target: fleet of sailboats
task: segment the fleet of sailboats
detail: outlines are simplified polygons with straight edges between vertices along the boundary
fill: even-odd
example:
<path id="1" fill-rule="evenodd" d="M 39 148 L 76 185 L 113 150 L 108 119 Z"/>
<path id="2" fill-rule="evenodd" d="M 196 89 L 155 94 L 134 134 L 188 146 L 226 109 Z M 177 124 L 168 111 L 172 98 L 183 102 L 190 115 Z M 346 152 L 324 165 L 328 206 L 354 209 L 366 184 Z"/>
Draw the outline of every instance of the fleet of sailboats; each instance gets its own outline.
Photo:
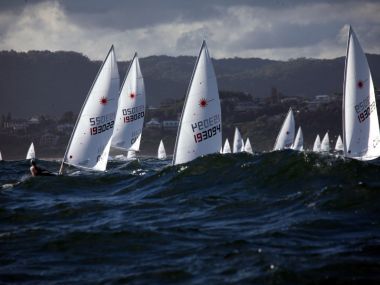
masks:
<path id="1" fill-rule="evenodd" d="M 127 159 L 135 158 L 140 149 L 146 104 L 144 82 L 137 53 L 133 57 L 121 87 L 119 88 L 120 81 L 114 48 L 112 45 L 92 85 L 79 114 L 62 161 L 60 171 L 61 175 L 65 164 L 85 169 L 102 171 L 106 170 L 110 148 L 128 152 Z M 188 88 L 179 125 L 174 149 L 173 160 L 174 165 L 188 162 L 200 156 L 219 152 L 224 154 L 232 152 L 227 137 L 222 147 L 222 125 L 219 95 L 215 73 L 205 40 L 200 50 Z M 342 116 L 343 136 L 338 136 L 334 148 L 335 152 L 343 152 L 345 157 L 361 160 L 371 160 L 380 157 L 380 132 L 373 81 L 366 57 L 351 26 L 348 37 L 344 76 Z M 290 108 L 277 136 L 273 150 L 291 149 L 299 151 L 304 151 L 304 141 L 302 129 L 300 126 L 295 137 L 295 122 L 293 110 Z M 249 138 L 244 142 L 239 130 L 236 126 L 234 134 L 232 153 L 244 152 L 253 153 Z M 312 147 L 313 152 L 330 152 L 329 132 L 325 133 L 322 142 L 318 134 Z M 161 139 L 157 153 L 157 159 L 167 159 L 166 150 Z M 25 159 L 36 159 L 33 141 Z"/>

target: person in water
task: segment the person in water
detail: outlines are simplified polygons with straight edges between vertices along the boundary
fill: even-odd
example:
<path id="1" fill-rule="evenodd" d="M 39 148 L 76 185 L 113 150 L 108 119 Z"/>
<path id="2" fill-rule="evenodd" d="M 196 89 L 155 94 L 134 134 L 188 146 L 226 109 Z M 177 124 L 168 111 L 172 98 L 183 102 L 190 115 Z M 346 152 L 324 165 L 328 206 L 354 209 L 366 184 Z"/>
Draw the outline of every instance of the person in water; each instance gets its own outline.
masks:
<path id="1" fill-rule="evenodd" d="M 47 170 L 41 168 L 37 166 L 35 160 L 31 160 L 31 164 L 30 171 L 32 176 L 55 176 L 54 174 Z"/>

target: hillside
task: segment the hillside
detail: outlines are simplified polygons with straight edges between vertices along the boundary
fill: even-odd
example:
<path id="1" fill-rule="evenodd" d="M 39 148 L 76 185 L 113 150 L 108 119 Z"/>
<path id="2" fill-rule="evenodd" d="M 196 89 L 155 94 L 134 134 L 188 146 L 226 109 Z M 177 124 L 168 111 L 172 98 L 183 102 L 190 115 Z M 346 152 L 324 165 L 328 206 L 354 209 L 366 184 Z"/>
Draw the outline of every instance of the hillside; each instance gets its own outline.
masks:
<path id="1" fill-rule="evenodd" d="M 13 117 L 21 117 L 25 118 L 35 114 L 46 114 L 52 116 L 60 116 L 67 111 L 78 113 L 101 63 L 97 61 L 92 61 L 80 54 L 73 52 L 32 51 L 25 53 L 20 53 L 12 51 L 1 51 L 0 56 L 0 114 L 12 113 Z M 275 87 L 286 96 L 301 96 L 310 97 L 320 94 L 330 94 L 336 92 L 341 92 L 343 79 L 344 57 L 328 60 L 306 59 L 302 58 L 288 61 L 277 61 L 254 58 L 245 59 L 237 58 L 214 60 L 214 65 L 218 80 L 220 90 L 239 91 L 250 93 L 255 97 L 265 97 L 270 95 L 271 88 Z M 158 56 L 152 56 L 141 59 L 141 67 L 145 80 L 148 105 L 158 105 L 163 100 L 169 98 L 184 98 L 195 62 L 195 57 L 182 56 L 178 57 Z M 370 64 L 375 85 L 380 83 L 380 55 L 369 55 L 368 59 Z M 129 62 L 119 62 L 119 70 L 123 79 Z"/>

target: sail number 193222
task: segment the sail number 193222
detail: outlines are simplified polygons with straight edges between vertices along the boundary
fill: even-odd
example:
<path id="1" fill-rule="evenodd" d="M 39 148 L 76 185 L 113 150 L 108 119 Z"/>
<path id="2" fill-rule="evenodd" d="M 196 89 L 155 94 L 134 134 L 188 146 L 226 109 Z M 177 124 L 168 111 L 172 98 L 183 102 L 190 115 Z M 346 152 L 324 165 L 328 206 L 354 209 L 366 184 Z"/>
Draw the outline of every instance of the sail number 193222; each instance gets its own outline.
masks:
<path id="1" fill-rule="evenodd" d="M 192 129 L 193 133 L 195 133 L 193 136 L 196 143 L 198 143 L 208 139 L 218 134 L 219 133 L 221 133 L 220 116 L 221 115 L 217 114 L 204 120 L 191 124 Z"/>

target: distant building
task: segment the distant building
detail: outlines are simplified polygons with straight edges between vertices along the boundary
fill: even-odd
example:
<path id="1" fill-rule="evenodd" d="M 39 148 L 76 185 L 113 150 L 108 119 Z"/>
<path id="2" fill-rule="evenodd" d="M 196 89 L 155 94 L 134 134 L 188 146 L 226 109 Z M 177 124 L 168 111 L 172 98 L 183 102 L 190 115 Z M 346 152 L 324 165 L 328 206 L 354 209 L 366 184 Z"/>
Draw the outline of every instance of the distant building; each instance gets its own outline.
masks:
<path id="1" fill-rule="evenodd" d="M 179 122 L 178 120 L 166 120 L 162 122 L 162 128 L 168 130 L 166 129 L 176 130 L 178 128 Z"/>
<path id="2" fill-rule="evenodd" d="M 10 129 L 14 131 L 26 131 L 28 124 L 26 120 L 22 119 L 17 119 L 13 120 L 4 122 L 4 128 L 6 129 Z"/>
<path id="3" fill-rule="evenodd" d="M 329 95 L 319 95 L 315 96 L 315 101 L 319 103 L 328 103 L 332 100 L 331 99 Z"/>
<path id="4" fill-rule="evenodd" d="M 152 119 L 144 125 L 148 128 L 161 128 L 161 123 L 157 120 L 159 119 L 153 118 Z"/>
<path id="5" fill-rule="evenodd" d="M 39 143 L 42 145 L 46 145 L 53 146 L 57 144 L 59 137 L 57 135 L 49 134 L 51 133 L 46 133 L 40 137 Z"/>
<path id="6" fill-rule="evenodd" d="M 57 125 L 57 130 L 60 132 L 64 133 L 69 134 L 73 131 L 74 125 L 75 124 L 66 123 L 65 124 L 61 124 Z"/>
<path id="7" fill-rule="evenodd" d="M 36 125 L 40 124 L 40 121 L 38 117 L 33 117 L 28 120 L 28 125 Z"/>

